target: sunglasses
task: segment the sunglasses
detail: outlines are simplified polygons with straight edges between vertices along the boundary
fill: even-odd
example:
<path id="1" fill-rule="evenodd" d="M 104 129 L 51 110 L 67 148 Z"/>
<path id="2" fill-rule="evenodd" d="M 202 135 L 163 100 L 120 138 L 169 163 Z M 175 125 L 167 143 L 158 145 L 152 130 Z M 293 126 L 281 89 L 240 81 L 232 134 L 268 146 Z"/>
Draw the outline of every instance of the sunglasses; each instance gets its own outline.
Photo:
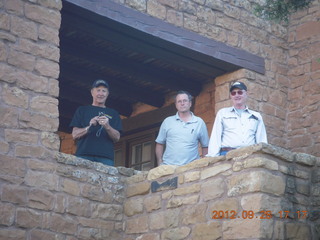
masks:
<path id="1" fill-rule="evenodd" d="M 235 94 L 242 95 L 243 95 L 244 91 L 243 90 L 240 90 L 236 91 L 232 91 L 230 94 L 233 96 L 237 95 Z"/>

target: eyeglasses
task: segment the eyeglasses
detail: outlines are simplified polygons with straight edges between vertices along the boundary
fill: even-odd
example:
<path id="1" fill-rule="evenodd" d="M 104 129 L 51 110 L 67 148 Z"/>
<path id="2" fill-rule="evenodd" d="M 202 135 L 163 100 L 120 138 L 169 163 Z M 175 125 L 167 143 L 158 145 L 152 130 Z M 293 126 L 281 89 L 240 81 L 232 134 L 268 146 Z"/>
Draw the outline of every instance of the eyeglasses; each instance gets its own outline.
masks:
<path id="1" fill-rule="evenodd" d="M 189 102 L 189 100 L 185 99 L 181 100 L 179 100 L 176 102 L 180 104 Z"/>
<path id="2" fill-rule="evenodd" d="M 236 91 L 232 91 L 230 94 L 233 96 L 237 95 L 235 94 L 242 95 L 243 95 L 244 91 L 243 90 L 240 90 Z"/>

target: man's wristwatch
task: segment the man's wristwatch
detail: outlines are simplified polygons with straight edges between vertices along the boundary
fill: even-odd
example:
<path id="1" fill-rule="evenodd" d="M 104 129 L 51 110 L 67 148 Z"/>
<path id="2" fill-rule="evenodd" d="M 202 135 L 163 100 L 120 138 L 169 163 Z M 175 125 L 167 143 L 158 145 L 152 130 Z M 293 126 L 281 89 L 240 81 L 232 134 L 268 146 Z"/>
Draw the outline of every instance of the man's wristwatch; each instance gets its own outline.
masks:
<path id="1" fill-rule="evenodd" d="M 88 125 L 85 129 L 87 132 L 90 127 L 91 126 L 89 126 Z"/>

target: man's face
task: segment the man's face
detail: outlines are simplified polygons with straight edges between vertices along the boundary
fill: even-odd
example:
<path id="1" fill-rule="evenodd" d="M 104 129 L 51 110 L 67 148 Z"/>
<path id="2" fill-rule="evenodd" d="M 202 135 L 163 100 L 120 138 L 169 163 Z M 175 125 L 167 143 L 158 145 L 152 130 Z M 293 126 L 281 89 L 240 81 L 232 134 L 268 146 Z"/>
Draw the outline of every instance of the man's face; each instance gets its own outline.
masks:
<path id="1" fill-rule="evenodd" d="M 103 86 L 101 86 L 91 89 L 91 94 L 93 98 L 93 105 L 104 105 L 109 94 L 108 88 L 107 88 Z"/>
<path id="2" fill-rule="evenodd" d="M 179 94 L 176 96 L 176 100 L 175 104 L 178 111 L 179 112 L 186 112 L 190 111 L 191 105 L 192 105 L 191 100 L 190 102 L 187 94 Z"/>
<path id="3" fill-rule="evenodd" d="M 231 99 L 232 101 L 234 106 L 244 106 L 246 105 L 247 97 L 247 91 L 237 88 L 233 89 L 230 93 Z"/>

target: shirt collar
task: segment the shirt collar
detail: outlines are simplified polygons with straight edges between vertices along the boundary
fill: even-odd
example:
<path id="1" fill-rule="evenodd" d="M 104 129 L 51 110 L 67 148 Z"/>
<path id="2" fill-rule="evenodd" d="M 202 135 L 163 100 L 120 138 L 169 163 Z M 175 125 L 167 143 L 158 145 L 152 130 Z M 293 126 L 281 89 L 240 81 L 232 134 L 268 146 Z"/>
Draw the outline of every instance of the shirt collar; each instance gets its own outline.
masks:
<path id="1" fill-rule="evenodd" d="M 197 120 L 193 113 L 193 112 L 190 111 L 190 112 L 192 116 L 190 120 L 189 119 L 188 123 L 194 122 L 197 122 Z M 179 116 L 178 111 L 175 116 L 176 120 L 178 120 L 182 121 Z"/>
<path id="2" fill-rule="evenodd" d="M 252 114 L 249 108 L 246 106 L 245 109 L 242 110 L 246 111 L 247 111 L 247 112 Z M 232 112 L 236 112 L 236 110 L 234 106 L 230 108 L 231 113 Z"/>

